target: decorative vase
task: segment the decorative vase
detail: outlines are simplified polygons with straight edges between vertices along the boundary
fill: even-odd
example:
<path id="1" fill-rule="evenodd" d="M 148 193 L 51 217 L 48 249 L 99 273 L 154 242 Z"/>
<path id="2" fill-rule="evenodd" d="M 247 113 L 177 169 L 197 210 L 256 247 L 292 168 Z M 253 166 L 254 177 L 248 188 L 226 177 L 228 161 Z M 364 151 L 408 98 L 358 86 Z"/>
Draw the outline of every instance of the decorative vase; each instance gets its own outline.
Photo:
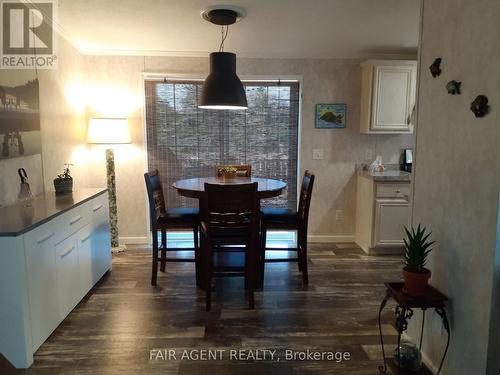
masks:
<path id="1" fill-rule="evenodd" d="M 407 294 L 414 296 L 419 296 L 424 295 L 428 287 L 428 282 L 431 276 L 431 271 L 425 268 L 423 273 L 416 273 L 407 271 L 405 266 L 403 269 L 403 276 L 405 281 L 405 285 L 404 290 Z"/>
<path id="2" fill-rule="evenodd" d="M 56 196 L 57 195 L 61 195 L 68 194 L 72 192 L 73 182 L 73 178 L 58 178 L 60 177 L 53 179 Z"/>
<path id="3" fill-rule="evenodd" d="M 422 356 L 420 351 L 415 344 L 411 342 L 406 340 L 402 340 L 400 344 L 399 351 L 397 346 L 394 351 L 394 357 L 395 363 L 397 367 L 404 370 L 408 370 L 413 372 L 417 371 L 421 368 L 422 364 Z"/>
<path id="4" fill-rule="evenodd" d="M 231 180 L 235 178 L 236 178 L 236 171 L 228 171 L 223 173 L 223 178 L 227 180 Z"/>

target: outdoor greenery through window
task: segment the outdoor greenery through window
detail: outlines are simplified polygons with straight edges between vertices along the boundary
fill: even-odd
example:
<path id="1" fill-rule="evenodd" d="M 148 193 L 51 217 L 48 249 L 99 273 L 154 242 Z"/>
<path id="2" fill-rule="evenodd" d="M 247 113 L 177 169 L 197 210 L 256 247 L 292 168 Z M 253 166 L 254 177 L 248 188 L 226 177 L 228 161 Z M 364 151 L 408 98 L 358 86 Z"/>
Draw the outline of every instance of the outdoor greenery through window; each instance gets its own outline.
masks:
<path id="1" fill-rule="evenodd" d="M 167 207 L 192 206 L 198 203 L 187 198 L 182 197 L 171 187 L 173 182 L 180 179 L 214 175 L 214 166 L 224 164 L 250 164 L 252 168 L 252 176 L 281 179 L 287 182 L 287 189 L 278 197 L 266 200 L 262 205 L 282 207 L 296 208 L 297 190 L 297 169 L 299 90 L 299 82 L 256 82 L 252 81 L 244 82 L 248 103 L 248 109 L 235 111 L 199 109 L 197 106 L 203 81 L 159 80 L 145 80 L 146 106 L 146 122 L 148 169 L 158 169 L 162 179 Z"/>

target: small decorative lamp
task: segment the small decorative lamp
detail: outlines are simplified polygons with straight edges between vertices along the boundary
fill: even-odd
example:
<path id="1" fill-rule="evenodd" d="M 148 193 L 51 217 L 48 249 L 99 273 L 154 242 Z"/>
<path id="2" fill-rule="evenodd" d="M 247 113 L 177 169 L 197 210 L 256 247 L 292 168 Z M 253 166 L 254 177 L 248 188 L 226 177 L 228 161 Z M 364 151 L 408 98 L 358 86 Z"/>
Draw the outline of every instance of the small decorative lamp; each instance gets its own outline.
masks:
<path id="1" fill-rule="evenodd" d="M 88 126 L 87 139 L 87 143 L 92 144 L 104 144 L 108 145 L 119 144 L 127 144 L 131 143 L 129 128 L 127 119 L 123 118 L 90 118 Z M 106 153 L 107 184 L 109 199 L 110 229 L 111 231 L 111 244 L 113 252 L 120 252 L 125 250 L 125 246 L 120 246 L 119 242 L 117 220 L 116 187 L 114 156 L 114 152 L 112 148 L 107 148 Z"/>

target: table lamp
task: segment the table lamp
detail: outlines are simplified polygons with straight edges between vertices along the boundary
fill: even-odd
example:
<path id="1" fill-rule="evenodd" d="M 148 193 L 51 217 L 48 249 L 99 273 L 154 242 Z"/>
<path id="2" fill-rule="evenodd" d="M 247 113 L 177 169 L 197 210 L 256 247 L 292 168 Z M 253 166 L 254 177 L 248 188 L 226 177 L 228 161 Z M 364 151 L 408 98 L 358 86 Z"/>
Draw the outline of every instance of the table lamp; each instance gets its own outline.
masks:
<path id="1" fill-rule="evenodd" d="M 127 144 L 131 143 L 130 135 L 127 118 L 90 118 L 88 126 L 87 139 L 87 143 L 92 144 L 102 144 L 106 145 Z M 117 218 L 116 182 L 115 173 L 114 152 L 111 147 L 106 149 L 106 158 L 107 184 L 109 200 L 110 232 L 111 230 L 111 246 L 113 252 L 120 252 L 125 250 L 126 246 L 120 246 L 118 233 Z"/>

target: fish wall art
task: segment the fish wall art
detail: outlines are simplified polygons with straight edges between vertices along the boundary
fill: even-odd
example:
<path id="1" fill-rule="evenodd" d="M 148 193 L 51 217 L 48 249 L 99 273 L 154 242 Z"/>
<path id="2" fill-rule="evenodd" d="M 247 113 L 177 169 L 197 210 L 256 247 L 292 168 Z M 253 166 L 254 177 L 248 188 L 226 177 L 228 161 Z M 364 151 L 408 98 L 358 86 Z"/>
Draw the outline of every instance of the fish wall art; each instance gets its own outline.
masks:
<path id="1" fill-rule="evenodd" d="M 316 104 L 315 119 L 315 128 L 346 128 L 346 120 L 347 104 Z"/>

